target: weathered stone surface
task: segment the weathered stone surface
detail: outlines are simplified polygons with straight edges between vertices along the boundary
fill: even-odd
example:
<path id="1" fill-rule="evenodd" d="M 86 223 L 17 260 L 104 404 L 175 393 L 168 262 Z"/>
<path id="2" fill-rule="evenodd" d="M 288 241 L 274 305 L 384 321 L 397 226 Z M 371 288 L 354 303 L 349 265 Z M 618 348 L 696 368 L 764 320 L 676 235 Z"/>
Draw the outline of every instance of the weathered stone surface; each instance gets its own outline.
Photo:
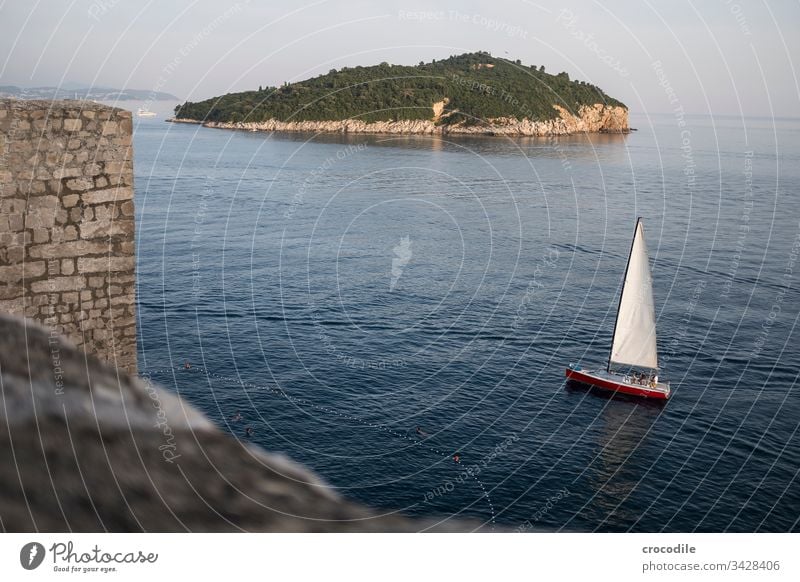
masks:
<path id="1" fill-rule="evenodd" d="M 85 287 L 85 278 L 81 276 L 61 276 L 38 281 L 31 284 L 31 290 L 35 293 L 49 293 L 80 290 Z"/>
<path id="2" fill-rule="evenodd" d="M 485 123 L 476 125 L 453 124 L 437 125 L 435 116 L 437 108 L 433 108 L 434 116 L 429 120 L 414 120 L 367 122 L 357 119 L 337 121 L 281 121 L 274 119 L 258 122 L 204 122 L 203 126 L 216 128 L 274 132 L 311 132 L 401 134 L 448 134 L 526 136 L 555 136 L 582 133 L 623 133 L 628 131 L 628 110 L 623 107 L 606 105 L 599 103 L 591 106 L 582 106 L 576 116 L 559 105 L 554 106 L 559 116 L 555 119 L 535 121 L 526 118 L 522 119 L 499 118 L 487 119 Z M 174 119 L 170 121 L 181 123 L 198 123 L 194 120 Z"/>
<path id="3" fill-rule="evenodd" d="M 136 364 L 134 309 L 136 291 L 132 285 L 119 291 L 131 313 L 115 320 L 111 311 L 93 308 L 94 300 L 91 295 L 79 304 L 77 299 L 86 286 L 88 274 L 111 272 L 135 278 L 132 167 L 130 143 L 130 113 L 93 103 L 25 101 L 0 99 L 0 110 L 5 111 L 7 121 L 0 124 L 0 287 L 0 299 L 10 312 L 34 317 L 68 334 L 85 349 L 134 372 Z M 101 276 L 101 285 L 92 288 L 97 297 L 106 297 L 108 281 Z M 104 332 L 86 336 L 77 321 Z M 105 173 L 107 163 L 116 174 L 111 183 Z M 26 306 L 16 301 L 23 295 L 31 300 Z"/>
<path id="4" fill-rule="evenodd" d="M 133 229 L 133 222 L 130 220 L 120 220 L 106 219 L 86 222 L 82 223 L 80 229 L 81 238 L 86 239 L 103 238 L 123 234 L 129 234 Z"/>
<path id="5" fill-rule="evenodd" d="M 53 258 L 74 257 L 104 253 L 108 253 L 110 247 L 107 243 L 79 240 L 66 243 L 37 245 L 30 248 L 29 252 L 31 257 L 36 258 Z"/>
<path id="6" fill-rule="evenodd" d="M 68 340 L 56 336 L 34 323 L 0 315 L 0 383 L 3 387 L 4 406 L 0 408 L 0 474 L 9 476 L 0 488 L 0 528 L 8 532 L 247 531 L 297 532 L 362 531 L 474 531 L 481 524 L 450 520 L 413 520 L 388 511 L 379 513 L 341 498 L 312 473 L 284 457 L 271 454 L 220 431 L 199 411 L 153 383 L 121 373 L 76 349 Z"/>
<path id="7" fill-rule="evenodd" d="M 94 188 L 94 180 L 87 178 L 76 178 L 78 179 L 67 180 L 66 185 L 70 190 L 75 191 L 82 192 Z"/>
<path id="8" fill-rule="evenodd" d="M 87 192 L 82 195 L 82 200 L 87 204 L 98 204 L 117 201 L 125 201 L 133 198 L 133 192 L 131 188 L 123 187 L 115 187 L 106 189 L 98 190 Z"/>
<path id="9" fill-rule="evenodd" d="M 27 278 L 29 279 L 41 276 L 45 273 L 45 265 L 44 261 L 21 263 L 8 266 L 0 266 L 0 283 L 15 283 Z"/>
<path id="10" fill-rule="evenodd" d="M 75 132 L 80 130 L 82 126 L 82 123 L 80 119 L 64 119 L 63 122 L 63 127 L 65 131 L 71 132 Z"/>
<path id="11" fill-rule="evenodd" d="M 86 258 L 78 257 L 78 271 L 81 273 L 98 273 L 116 271 L 121 271 L 130 272 L 135 266 L 135 257 L 119 257 L 97 258 Z"/>

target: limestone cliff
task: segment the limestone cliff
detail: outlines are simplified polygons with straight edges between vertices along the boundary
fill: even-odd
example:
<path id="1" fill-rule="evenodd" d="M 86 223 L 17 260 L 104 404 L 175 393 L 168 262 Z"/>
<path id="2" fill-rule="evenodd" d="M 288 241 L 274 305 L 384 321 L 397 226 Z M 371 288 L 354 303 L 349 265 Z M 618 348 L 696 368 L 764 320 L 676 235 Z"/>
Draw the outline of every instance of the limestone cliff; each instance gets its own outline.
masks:
<path id="1" fill-rule="evenodd" d="M 356 119 L 337 121 L 281 121 L 274 119 L 261 122 L 203 122 L 204 127 L 253 131 L 280 132 L 397 134 L 412 134 L 441 135 L 448 134 L 522 136 L 559 136 L 583 133 L 625 133 L 629 131 L 628 120 L 628 111 L 625 107 L 597 104 L 580 108 L 578 115 L 574 115 L 558 105 L 554 106 L 560 115 L 552 120 L 534 121 L 528 119 L 500 118 L 491 119 L 482 124 L 439 124 L 446 101 L 434 103 L 434 117 L 429 120 L 382 121 L 369 123 Z M 195 120 L 178 118 L 169 121 L 181 123 L 199 123 Z"/>

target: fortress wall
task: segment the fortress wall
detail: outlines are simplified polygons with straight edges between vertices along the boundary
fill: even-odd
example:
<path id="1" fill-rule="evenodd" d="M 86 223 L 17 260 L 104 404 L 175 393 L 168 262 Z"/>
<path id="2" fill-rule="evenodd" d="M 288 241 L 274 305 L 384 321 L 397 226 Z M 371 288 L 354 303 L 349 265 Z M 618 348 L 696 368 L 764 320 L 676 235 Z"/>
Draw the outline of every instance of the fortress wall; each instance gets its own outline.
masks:
<path id="1" fill-rule="evenodd" d="M 0 311 L 29 317 L 67 336 L 85 351 L 129 372 L 136 373 L 135 265 L 135 236 L 132 152 L 132 113 L 87 101 L 29 101 L 2 99 L 0 103 Z"/>

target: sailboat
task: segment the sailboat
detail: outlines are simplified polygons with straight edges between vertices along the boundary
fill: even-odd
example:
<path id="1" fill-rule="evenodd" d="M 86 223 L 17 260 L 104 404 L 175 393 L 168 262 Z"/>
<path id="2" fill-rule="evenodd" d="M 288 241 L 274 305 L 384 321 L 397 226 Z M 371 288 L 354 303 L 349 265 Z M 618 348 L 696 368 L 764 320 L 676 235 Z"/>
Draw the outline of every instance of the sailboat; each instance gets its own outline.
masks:
<path id="1" fill-rule="evenodd" d="M 603 389 L 633 395 L 666 400 L 670 394 L 670 383 L 661 381 L 658 376 L 658 358 L 656 336 L 655 314 L 649 258 L 645 241 L 642 217 L 637 219 L 619 302 L 608 364 L 605 369 L 585 370 L 578 364 L 571 364 L 566 369 L 567 379 Z"/>

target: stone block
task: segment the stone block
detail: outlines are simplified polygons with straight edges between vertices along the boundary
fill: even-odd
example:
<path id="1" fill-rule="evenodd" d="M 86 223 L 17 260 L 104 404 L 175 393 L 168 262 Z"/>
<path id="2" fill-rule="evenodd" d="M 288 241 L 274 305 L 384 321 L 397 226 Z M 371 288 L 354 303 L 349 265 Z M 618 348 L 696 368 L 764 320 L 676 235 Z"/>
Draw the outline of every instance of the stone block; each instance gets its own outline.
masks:
<path id="1" fill-rule="evenodd" d="M 35 293 L 43 293 L 64 292 L 75 291 L 83 289 L 85 285 L 85 278 L 81 276 L 61 276 L 35 282 L 31 284 L 31 290 Z"/>
<path id="2" fill-rule="evenodd" d="M 41 181 L 37 180 L 29 183 L 26 194 L 29 195 L 36 195 L 45 193 L 47 189 L 47 181 Z"/>
<path id="3" fill-rule="evenodd" d="M 110 204 L 98 205 L 93 208 L 95 220 L 102 221 L 108 221 L 112 220 L 116 217 L 118 212 L 117 205 L 113 203 L 108 203 Z"/>
<path id="4" fill-rule="evenodd" d="M 18 232 L 23 230 L 24 226 L 24 215 L 20 213 L 19 214 L 15 213 L 16 214 L 10 214 L 7 216 L 9 227 L 9 232 Z"/>
<path id="5" fill-rule="evenodd" d="M 27 210 L 29 212 L 34 212 L 46 210 L 47 211 L 53 211 L 59 204 L 58 196 L 52 195 L 47 195 L 43 196 L 32 196 L 28 199 Z"/>
<path id="6" fill-rule="evenodd" d="M 25 254 L 25 247 L 20 245 L 10 246 L 6 247 L 6 259 L 9 264 L 11 264 L 23 261 Z"/>
<path id="7" fill-rule="evenodd" d="M 6 214 L 21 213 L 25 212 L 26 206 L 27 206 L 25 198 L 7 198 L 0 201 L 0 213 Z"/>
<path id="8" fill-rule="evenodd" d="M 64 229 L 64 233 L 63 237 L 65 241 L 73 241 L 77 239 L 78 235 L 77 228 L 72 225 L 67 225 Z"/>
<path id="9" fill-rule="evenodd" d="M 0 266 L 0 282 L 5 283 L 16 283 L 25 279 L 30 279 L 44 275 L 46 267 L 44 261 L 36 261 L 22 263 L 6 266 Z"/>
<path id="10" fill-rule="evenodd" d="M 76 241 L 57 244 L 53 243 L 32 246 L 29 250 L 29 253 L 32 258 L 54 258 L 77 257 L 95 254 L 101 254 L 108 251 L 108 245 L 104 243 L 78 240 Z"/>
<path id="11" fill-rule="evenodd" d="M 62 202 L 64 207 L 69 208 L 73 207 L 77 204 L 79 199 L 79 195 L 75 194 L 70 194 L 62 197 Z"/>
<path id="12" fill-rule="evenodd" d="M 94 258 L 78 257 L 78 273 L 100 273 L 118 271 L 133 271 L 135 267 L 135 257 L 110 257 Z"/>
<path id="13" fill-rule="evenodd" d="M 47 229 L 52 228 L 55 224 L 55 212 L 51 210 L 46 210 L 44 211 L 30 212 L 25 215 L 25 229 Z"/>
<path id="14" fill-rule="evenodd" d="M 50 180 L 46 182 L 47 191 L 52 194 L 56 194 L 57 195 L 61 193 L 63 189 L 63 185 L 61 180 Z"/>
<path id="15" fill-rule="evenodd" d="M 75 178 L 77 179 L 66 180 L 66 187 L 73 191 L 80 192 L 92 189 L 94 186 L 94 181 L 90 178 Z"/>
<path id="16" fill-rule="evenodd" d="M 82 196 L 82 200 L 87 204 L 101 204 L 111 202 L 129 200 L 133 199 L 133 189 L 129 187 L 122 187 L 118 188 L 111 188 L 86 192 Z"/>
<path id="17" fill-rule="evenodd" d="M 33 241 L 36 243 L 44 243 L 49 241 L 50 237 L 50 231 L 47 229 L 38 228 L 33 230 Z"/>
<path id="18" fill-rule="evenodd" d="M 117 161 L 110 161 L 105 163 L 105 173 L 109 175 L 116 175 L 131 170 L 131 164 L 129 163 Z"/>
<path id="19" fill-rule="evenodd" d="M 80 238 L 87 240 L 101 238 L 105 238 L 118 235 L 129 234 L 134 226 L 132 220 L 97 220 L 95 221 L 83 222 L 80 226 Z"/>
<path id="20" fill-rule="evenodd" d="M 100 164 L 96 163 L 89 163 L 84 165 L 83 170 L 83 175 L 86 177 L 92 177 L 100 175 L 102 172 L 102 168 Z"/>
<path id="21" fill-rule="evenodd" d="M 110 301 L 111 306 L 130 305 L 134 304 L 135 299 L 133 294 L 124 294 L 122 295 L 111 296 Z"/>
<path id="22" fill-rule="evenodd" d="M 128 201 L 121 204 L 120 209 L 123 216 L 134 216 L 135 210 L 133 201 Z"/>
<path id="23" fill-rule="evenodd" d="M 103 136 L 116 135 L 118 130 L 118 126 L 117 122 L 113 121 L 107 121 L 102 124 L 102 132 L 101 132 Z"/>
<path id="24" fill-rule="evenodd" d="M 65 167 L 63 168 L 59 168 L 53 171 L 52 177 L 57 180 L 61 180 L 65 178 L 76 178 L 81 176 L 81 169 L 74 167 Z"/>
<path id="25" fill-rule="evenodd" d="M 79 119 L 63 119 L 63 126 L 65 131 L 74 132 L 80 131 L 82 127 L 82 121 Z"/>
<path id="26" fill-rule="evenodd" d="M 24 304 L 23 297 L 19 297 L 14 299 L 0 300 L 0 312 L 9 313 L 18 315 L 22 314 L 25 306 Z"/>

